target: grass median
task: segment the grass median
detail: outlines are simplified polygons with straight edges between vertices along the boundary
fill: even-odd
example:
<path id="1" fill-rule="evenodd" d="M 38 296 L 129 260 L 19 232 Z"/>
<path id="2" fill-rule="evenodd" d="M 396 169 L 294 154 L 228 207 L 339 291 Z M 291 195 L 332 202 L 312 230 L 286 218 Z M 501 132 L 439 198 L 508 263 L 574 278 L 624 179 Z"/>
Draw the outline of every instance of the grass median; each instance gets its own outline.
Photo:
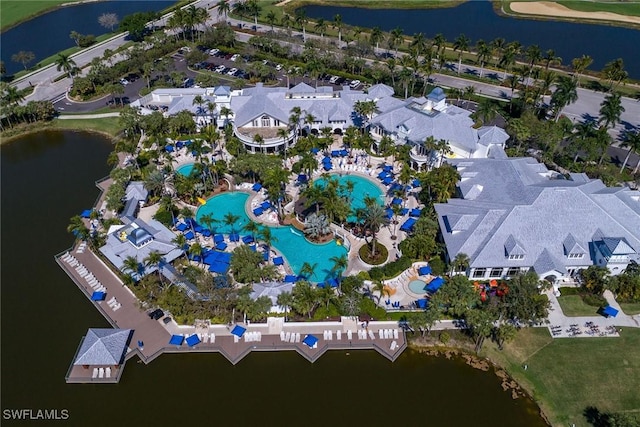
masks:
<path id="1" fill-rule="evenodd" d="M 2 32 L 20 23 L 59 7 L 61 4 L 77 2 L 82 0 L 61 0 L 31 1 L 3 0 L 0 4 L 0 24 Z"/>
<path id="2" fill-rule="evenodd" d="M 504 351 L 499 351 L 494 344 L 486 344 L 483 354 L 500 365 L 529 392 L 539 404 L 552 425 L 564 426 L 573 424 L 577 427 L 591 427 L 582 413 L 592 405 L 602 412 L 640 412 L 640 350 L 640 329 L 624 328 L 619 338 L 608 337 L 553 339 L 546 328 L 528 328 L 519 332 L 515 340 L 505 346 Z"/>

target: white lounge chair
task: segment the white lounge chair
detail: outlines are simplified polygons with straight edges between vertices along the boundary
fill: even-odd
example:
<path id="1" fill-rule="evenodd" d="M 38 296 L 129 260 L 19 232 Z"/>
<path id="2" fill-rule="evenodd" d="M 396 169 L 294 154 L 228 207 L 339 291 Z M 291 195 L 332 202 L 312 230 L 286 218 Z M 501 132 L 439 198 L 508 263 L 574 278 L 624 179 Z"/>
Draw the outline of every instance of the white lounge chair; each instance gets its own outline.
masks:
<path id="1" fill-rule="evenodd" d="M 393 338 L 397 340 L 398 338 L 398 331 L 399 330 L 395 329 L 393 331 Z"/>
<path id="2" fill-rule="evenodd" d="M 369 336 L 371 340 L 375 340 L 375 335 L 372 330 L 369 330 Z"/>
<path id="3" fill-rule="evenodd" d="M 342 332 L 343 331 L 340 330 L 336 331 L 336 338 L 337 340 L 341 340 L 342 336 Z"/>
<path id="4" fill-rule="evenodd" d="M 109 367 L 105 368 L 105 370 L 106 378 L 110 378 L 111 376 L 111 369 L 112 368 Z"/>
<path id="5" fill-rule="evenodd" d="M 379 331 L 379 338 L 381 339 L 386 338 L 386 337 L 383 330 L 381 328 Z"/>
<path id="6" fill-rule="evenodd" d="M 280 334 L 281 341 L 285 341 L 285 332 L 283 331 L 281 331 Z"/>
<path id="7" fill-rule="evenodd" d="M 92 378 L 94 378 L 94 379 L 98 377 L 98 368 L 94 368 L 93 371 Z"/>
<path id="8" fill-rule="evenodd" d="M 286 332 L 285 337 L 285 342 L 290 342 L 291 337 L 291 333 L 290 332 Z"/>
<path id="9" fill-rule="evenodd" d="M 330 330 L 326 331 L 328 332 L 328 340 L 333 340 L 333 332 Z"/>
<path id="10" fill-rule="evenodd" d="M 117 303 L 117 304 L 113 306 L 113 311 L 116 311 L 121 308 L 121 304 L 119 303 Z"/>
<path id="11" fill-rule="evenodd" d="M 99 368 L 99 377 L 100 379 L 104 378 L 104 368 Z"/>
<path id="12" fill-rule="evenodd" d="M 352 340 L 352 330 L 348 330 L 347 333 L 347 338 L 348 340 Z"/>
<path id="13" fill-rule="evenodd" d="M 239 341 L 239 337 L 237 335 L 233 335 L 234 339 L 234 343 L 238 343 Z"/>
<path id="14" fill-rule="evenodd" d="M 296 343 L 300 343 L 301 341 L 301 335 L 300 333 L 296 333 L 295 336 L 295 341 Z"/>
<path id="15" fill-rule="evenodd" d="M 393 340 L 390 346 L 390 350 L 392 351 L 396 351 L 395 350 L 398 346 L 397 347 L 397 343 L 394 339 L 394 342 Z"/>

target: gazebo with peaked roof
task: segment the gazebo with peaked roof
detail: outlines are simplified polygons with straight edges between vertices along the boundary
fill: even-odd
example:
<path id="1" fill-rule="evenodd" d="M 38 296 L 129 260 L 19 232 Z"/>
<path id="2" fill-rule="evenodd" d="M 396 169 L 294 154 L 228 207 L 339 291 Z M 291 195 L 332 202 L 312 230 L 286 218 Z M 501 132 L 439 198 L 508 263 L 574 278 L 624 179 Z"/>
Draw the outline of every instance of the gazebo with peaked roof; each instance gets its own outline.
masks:
<path id="1" fill-rule="evenodd" d="M 127 329 L 90 328 L 81 343 L 73 364 L 75 366 L 112 366 L 121 365 L 124 361 L 125 355 L 132 336 L 133 330 Z"/>

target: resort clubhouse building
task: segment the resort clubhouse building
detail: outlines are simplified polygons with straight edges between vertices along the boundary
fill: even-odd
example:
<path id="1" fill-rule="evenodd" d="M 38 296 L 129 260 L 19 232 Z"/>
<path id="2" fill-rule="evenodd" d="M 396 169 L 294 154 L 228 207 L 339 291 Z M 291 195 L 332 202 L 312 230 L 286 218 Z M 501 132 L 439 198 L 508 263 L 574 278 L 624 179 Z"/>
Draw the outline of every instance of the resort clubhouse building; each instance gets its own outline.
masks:
<path id="1" fill-rule="evenodd" d="M 453 260 L 458 254 L 466 254 L 469 258 L 468 276 L 473 279 L 485 279 L 510 277 L 522 272 L 533 271 L 540 277 L 552 281 L 575 276 L 578 271 L 593 265 L 605 267 L 614 275 L 621 274 L 632 260 L 638 262 L 640 250 L 640 192 L 622 187 L 606 187 L 599 179 L 590 179 L 584 174 L 572 173 L 566 177 L 547 168 L 532 158 L 508 158 L 497 150 L 496 157 L 484 159 L 457 159 L 448 161 L 458 170 L 461 177 L 458 187 L 459 197 L 434 206 L 449 259 Z"/>
<path id="2" fill-rule="evenodd" d="M 226 121 L 233 124 L 234 133 L 242 142 L 249 152 L 279 153 L 294 142 L 295 136 L 289 122 L 292 110 L 300 108 L 300 133 L 318 133 L 326 127 L 336 134 L 341 134 L 350 126 L 361 127 L 365 118 L 359 116 L 353 109 L 357 101 L 375 101 L 376 110 L 369 124 L 374 144 L 378 144 L 384 135 L 389 136 L 395 145 L 410 144 L 411 167 L 420 170 L 435 166 L 442 160 L 433 150 L 425 146 L 425 140 L 430 137 L 437 141 L 446 141 L 450 150 L 449 158 L 486 158 L 493 147 L 504 147 L 508 134 L 497 126 L 485 126 L 475 129 L 470 111 L 447 103 L 444 91 L 437 87 L 426 97 L 411 97 L 405 100 L 395 99 L 393 88 L 383 84 L 372 85 L 367 91 L 353 90 L 345 85 L 340 91 L 327 86 L 314 88 L 303 82 L 291 88 L 277 87 L 266 87 L 260 82 L 254 87 L 233 91 L 229 87 L 176 89 L 157 89 L 131 105 L 141 108 L 141 114 L 149 114 L 154 110 L 161 110 L 167 116 L 186 110 L 192 113 L 198 126 L 205 126 L 220 117 L 221 107 L 229 108 L 232 114 L 216 121 L 221 128 Z M 203 100 L 203 105 L 194 104 L 194 99 L 199 94 Z M 210 103 L 215 103 L 215 111 L 207 111 L 205 106 Z M 287 136 L 280 136 L 282 128 L 288 131 Z"/>

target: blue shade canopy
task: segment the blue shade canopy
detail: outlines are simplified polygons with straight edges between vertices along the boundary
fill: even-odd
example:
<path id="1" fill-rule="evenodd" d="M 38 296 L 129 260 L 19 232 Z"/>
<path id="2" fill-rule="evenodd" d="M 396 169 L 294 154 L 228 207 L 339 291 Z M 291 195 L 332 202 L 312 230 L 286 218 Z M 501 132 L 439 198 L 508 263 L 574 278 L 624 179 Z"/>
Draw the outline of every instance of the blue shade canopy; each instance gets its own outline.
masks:
<path id="1" fill-rule="evenodd" d="M 186 343 L 190 346 L 192 347 L 200 343 L 201 341 L 197 335 L 195 334 L 193 334 L 186 339 Z"/>
<path id="2" fill-rule="evenodd" d="M 270 202 L 269 201 L 265 201 L 259 206 L 263 209 L 266 210 L 272 208 L 272 206 Z"/>
<path id="3" fill-rule="evenodd" d="M 238 242 L 240 239 L 240 237 L 238 233 L 233 233 L 229 234 L 229 241 L 232 242 Z"/>
<path id="4" fill-rule="evenodd" d="M 403 231 L 411 231 L 413 228 L 416 222 L 416 219 L 412 218 L 408 218 L 401 226 L 400 229 Z"/>
<path id="5" fill-rule="evenodd" d="M 165 151 L 169 152 L 173 152 L 174 151 L 174 147 L 171 145 L 166 145 L 165 147 Z"/>
<path id="6" fill-rule="evenodd" d="M 435 292 L 440 289 L 443 285 L 445 283 L 443 278 L 441 277 L 437 277 L 431 281 L 424 289 L 431 293 Z"/>
<path id="7" fill-rule="evenodd" d="M 105 298 L 106 296 L 106 292 L 96 291 L 92 293 L 91 300 L 96 301 L 103 301 Z"/>
<path id="8" fill-rule="evenodd" d="M 252 243 L 254 240 L 253 236 L 249 235 L 245 236 L 243 236 L 242 239 L 243 243 L 248 244 L 248 243 Z"/>
<path id="9" fill-rule="evenodd" d="M 426 299 L 419 299 L 415 301 L 417 302 L 416 303 L 417 307 L 423 309 L 427 308 L 428 302 L 428 300 Z"/>
<path id="10" fill-rule="evenodd" d="M 332 170 L 332 165 L 329 163 L 325 163 L 323 166 L 324 170 L 329 171 L 327 170 Z"/>
<path id="11" fill-rule="evenodd" d="M 183 344 L 184 338 L 182 335 L 172 335 L 171 340 L 170 338 L 169 344 L 179 346 Z"/>
<path id="12" fill-rule="evenodd" d="M 194 238 L 195 236 L 193 232 L 192 231 L 188 231 L 188 232 L 184 234 L 185 238 L 189 239 L 190 240 Z"/>
<path id="13" fill-rule="evenodd" d="M 391 184 L 393 180 L 392 177 L 387 177 L 382 180 L 383 184 L 387 185 Z"/>
<path id="14" fill-rule="evenodd" d="M 415 208 L 410 211 L 410 216 L 413 217 L 419 217 L 421 214 L 421 209 L 420 209 Z"/>
<path id="15" fill-rule="evenodd" d="M 608 305 L 602 309 L 602 313 L 607 317 L 616 317 L 619 311 L 613 307 L 609 305 Z"/>
<path id="16" fill-rule="evenodd" d="M 421 185 L 420 181 L 418 179 L 414 179 L 412 182 L 412 185 L 415 187 L 420 187 Z"/>
<path id="17" fill-rule="evenodd" d="M 315 148 L 313 148 L 310 150 L 313 154 L 317 154 L 320 151 L 319 148 L 313 147 Z"/>
<path id="18" fill-rule="evenodd" d="M 253 208 L 253 213 L 255 216 L 259 216 L 263 214 L 264 211 L 262 207 L 258 207 L 254 209 Z"/>
<path id="19" fill-rule="evenodd" d="M 225 242 L 221 242 L 215 245 L 217 246 L 215 248 L 218 250 L 223 251 L 227 249 L 227 244 Z"/>
<path id="20" fill-rule="evenodd" d="M 308 181 L 308 179 L 306 175 L 304 174 L 299 174 L 297 178 L 297 179 L 300 183 L 304 183 Z"/>
<path id="21" fill-rule="evenodd" d="M 209 270 L 209 271 L 214 272 L 219 274 L 223 274 L 227 272 L 230 266 L 226 263 L 220 262 L 215 262 L 210 265 Z"/>
<path id="22" fill-rule="evenodd" d="M 297 276 L 293 275 L 286 275 L 284 279 L 284 282 L 287 283 L 295 283 L 297 280 Z"/>
<path id="23" fill-rule="evenodd" d="M 273 260 L 274 265 L 279 266 L 284 264 L 284 261 L 282 257 L 275 257 Z"/>
<path id="24" fill-rule="evenodd" d="M 83 211 L 82 211 L 80 215 L 83 218 L 89 218 L 92 212 L 92 209 L 87 209 Z"/>
<path id="25" fill-rule="evenodd" d="M 246 331 L 246 328 L 245 328 L 241 326 L 237 325 L 231 330 L 231 334 L 232 334 L 238 337 L 242 337 Z"/>
<path id="26" fill-rule="evenodd" d="M 224 241 L 224 239 L 223 235 L 217 234 L 215 236 L 214 234 L 214 239 L 213 239 L 215 243 L 219 243 Z"/>
<path id="27" fill-rule="evenodd" d="M 394 197 L 391 203 L 395 205 L 401 205 L 402 203 L 402 199 L 400 198 Z"/>
<path id="28" fill-rule="evenodd" d="M 312 335 L 306 335 L 302 342 L 308 346 L 309 348 L 313 348 L 317 343 L 318 342 L 318 338 Z"/>
<path id="29" fill-rule="evenodd" d="M 418 271 L 419 275 L 426 275 L 431 274 L 432 271 L 430 266 L 421 266 Z"/>
<path id="30" fill-rule="evenodd" d="M 260 183 L 256 183 L 252 186 L 252 190 L 255 191 L 260 191 L 262 189 L 262 185 Z"/>
<path id="31" fill-rule="evenodd" d="M 179 223 L 176 225 L 176 229 L 179 231 L 183 231 L 187 230 L 188 227 L 187 224 L 183 223 Z"/>

